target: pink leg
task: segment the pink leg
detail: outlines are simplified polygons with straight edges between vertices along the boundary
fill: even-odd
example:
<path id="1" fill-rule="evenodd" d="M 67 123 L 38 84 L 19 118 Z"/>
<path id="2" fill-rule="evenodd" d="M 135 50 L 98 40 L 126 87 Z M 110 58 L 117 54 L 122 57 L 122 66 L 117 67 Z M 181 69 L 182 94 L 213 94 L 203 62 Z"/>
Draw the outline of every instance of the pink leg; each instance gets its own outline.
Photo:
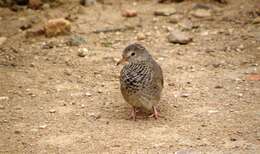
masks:
<path id="1" fill-rule="evenodd" d="M 132 120 L 136 121 L 136 108 L 134 107 L 133 106 L 129 120 L 130 119 L 134 119 Z"/>
<path id="2" fill-rule="evenodd" d="M 153 114 L 148 117 L 155 117 L 153 118 L 158 119 L 159 115 L 159 114 L 155 106 L 153 106 Z"/>

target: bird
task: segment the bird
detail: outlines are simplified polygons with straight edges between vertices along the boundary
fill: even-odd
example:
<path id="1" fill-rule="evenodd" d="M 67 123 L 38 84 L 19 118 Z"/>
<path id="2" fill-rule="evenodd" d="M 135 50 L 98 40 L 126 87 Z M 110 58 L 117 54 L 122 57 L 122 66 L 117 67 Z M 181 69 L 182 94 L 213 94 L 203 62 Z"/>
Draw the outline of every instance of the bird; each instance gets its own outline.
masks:
<path id="1" fill-rule="evenodd" d="M 122 57 L 120 61 L 118 61 L 117 65 L 124 64 L 124 65 L 120 73 L 120 87 L 121 93 L 125 101 L 132 106 L 131 118 L 136 121 L 136 113 L 139 108 L 152 113 L 149 117 L 154 117 L 156 120 L 159 116 L 157 109 L 157 105 L 160 100 L 164 82 L 163 77 L 163 73 L 161 68 L 159 64 L 154 60 L 152 56 L 144 46 L 138 43 L 134 43 L 129 45 L 124 49 L 122 53 Z"/>

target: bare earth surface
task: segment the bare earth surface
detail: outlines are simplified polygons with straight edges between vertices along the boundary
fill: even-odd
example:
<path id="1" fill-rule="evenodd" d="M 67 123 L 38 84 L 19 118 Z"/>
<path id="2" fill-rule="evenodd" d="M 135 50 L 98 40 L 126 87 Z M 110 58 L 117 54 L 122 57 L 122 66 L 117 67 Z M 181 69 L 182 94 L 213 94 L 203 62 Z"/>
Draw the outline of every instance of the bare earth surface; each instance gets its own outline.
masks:
<path id="1" fill-rule="evenodd" d="M 185 1 L 181 3 L 158 4 L 153 1 L 137 1 L 136 3 L 124 1 L 120 3 L 104 4 L 98 4 L 88 7 L 80 7 L 76 1 L 46 10 L 35 10 L 26 9 L 16 12 L 11 11 L 7 8 L 0 8 L 0 36 L 8 38 L 0 47 L 0 153 L 98 153 L 172 153 L 177 151 L 181 153 L 239 153 L 252 154 L 260 153 L 260 81 L 249 79 L 250 75 L 260 73 L 260 24 L 252 23 L 257 16 L 254 12 L 260 0 L 230 0 L 228 4 L 206 3 L 212 12 L 211 16 L 206 18 L 196 18 L 189 13 L 197 1 Z M 115 66 L 116 61 L 121 57 L 121 51 L 132 42 L 139 42 L 145 45 L 161 66 L 163 70 L 165 79 L 165 85 L 162 98 L 159 105 L 160 113 L 162 117 L 156 120 L 140 113 L 136 122 L 128 119 L 131 108 L 122 98 L 119 87 L 119 72 L 123 66 Z M 47 38 L 43 35 L 25 38 L 25 31 L 20 30 L 21 26 L 32 20 L 32 29 L 42 26 L 46 20 L 58 17 L 67 17 L 70 13 L 72 20 L 72 34 Z M 163 8 L 176 9 L 178 15 L 183 19 L 190 20 L 195 27 L 183 31 L 193 36 L 193 41 L 185 45 L 173 44 L 168 42 L 167 37 L 168 33 L 167 29 L 173 28 L 182 29 L 179 24 L 173 24 L 168 21 L 173 17 L 154 16 L 154 11 Z M 86 43 L 79 46 L 67 46 L 66 41 L 75 34 L 85 39 Z M 101 33 L 97 34 L 92 32 L 99 29 L 124 27 L 133 26 L 134 28 L 119 32 Z M 125 9 L 135 9 L 138 13 L 138 17 L 128 18 L 122 17 L 121 12 Z M 78 56 L 78 52 L 83 50 L 87 53 L 85 57 Z M 137 40 L 137 35 L 144 35 L 143 40 Z"/>

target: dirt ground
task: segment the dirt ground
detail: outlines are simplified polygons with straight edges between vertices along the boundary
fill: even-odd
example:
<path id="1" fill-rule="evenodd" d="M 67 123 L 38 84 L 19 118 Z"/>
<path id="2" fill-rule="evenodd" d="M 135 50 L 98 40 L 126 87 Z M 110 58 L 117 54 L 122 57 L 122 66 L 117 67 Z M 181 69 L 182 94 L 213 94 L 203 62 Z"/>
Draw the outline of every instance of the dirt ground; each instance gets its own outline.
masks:
<path id="1" fill-rule="evenodd" d="M 260 81 L 252 79 L 250 75 L 260 73 L 260 24 L 252 22 L 259 16 L 254 12 L 259 6 L 259 0 L 229 0 L 227 4 L 220 4 L 216 2 L 202 3 L 207 5 L 212 12 L 211 16 L 206 18 L 196 18 L 189 13 L 197 2 L 188 0 L 180 3 L 160 4 L 148 1 L 115 1 L 110 4 L 97 4 L 87 7 L 80 7 L 76 1 L 69 1 L 65 4 L 44 10 L 23 9 L 15 13 L 7 8 L 0 8 L 0 36 L 8 38 L 0 47 L 0 153 L 131 153 L 238 153 L 253 154 L 260 153 Z M 121 51 L 132 42 L 139 42 L 145 45 L 161 66 L 165 77 L 165 85 L 159 107 L 162 117 L 157 120 L 142 114 L 138 115 L 137 121 L 128 120 L 131 108 L 122 98 L 119 87 L 119 72 L 123 66 L 115 66 L 116 61 L 121 57 Z M 189 20 L 196 26 L 183 30 L 193 37 L 193 41 L 185 45 L 169 43 L 167 37 L 169 28 L 181 28 L 179 24 L 170 23 L 172 16 L 154 16 L 154 11 L 163 8 L 176 9 L 178 15 L 183 19 Z M 68 17 L 69 13 L 72 21 L 72 34 L 49 38 L 42 36 L 25 37 L 26 31 L 42 26 L 46 20 L 58 17 Z M 74 35 L 83 37 L 87 42 L 79 46 L 69 46 L 65 42 Z M 93 33 L 93 31 L 109 27 L 116 28 L 126 26 L 134 26 L 124 31 L 104 33 Z M 131 18 L 122 17 L 121 12 L 125 9 L 136 9 L 139 16 Z M 78 56 L 78 51 L 86 51 L 85 57 Z M 29 20 L 32 24 L 31 28 L 25 26 Z M 29 29 L 21 30 L 21 26 Z M 144 34 L 143 38 L 137 37 Z"/>

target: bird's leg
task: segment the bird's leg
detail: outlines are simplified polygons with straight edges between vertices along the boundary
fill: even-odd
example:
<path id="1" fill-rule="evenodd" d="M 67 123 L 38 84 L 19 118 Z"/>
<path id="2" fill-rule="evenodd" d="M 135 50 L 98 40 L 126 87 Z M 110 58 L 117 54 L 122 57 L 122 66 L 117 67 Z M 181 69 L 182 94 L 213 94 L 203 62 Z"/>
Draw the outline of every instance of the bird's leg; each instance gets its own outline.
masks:
<path id="1" fill-rule="evenodd" d="M 153 108 L 153 114 L 152 114 L 148 117 L 155 117 L 153 118 L 158 119 L 159 115 L 159 114 L 155 106 L 151 107 Z"/>
<path id="2" fill-rule="evenodd" d="M 136 121 L 136 111 L 137 113 L 136 107 L 132 107 L 132 109 L 131 113 L 129 117 L 129 119 L 134 119 L 132 120 Z"/>
<path id="3" fill-rule="evenodd" d="M 132 112 L 132 117 L 135 122 L 136 120 L 136 108 L 134 106 Z"/>

